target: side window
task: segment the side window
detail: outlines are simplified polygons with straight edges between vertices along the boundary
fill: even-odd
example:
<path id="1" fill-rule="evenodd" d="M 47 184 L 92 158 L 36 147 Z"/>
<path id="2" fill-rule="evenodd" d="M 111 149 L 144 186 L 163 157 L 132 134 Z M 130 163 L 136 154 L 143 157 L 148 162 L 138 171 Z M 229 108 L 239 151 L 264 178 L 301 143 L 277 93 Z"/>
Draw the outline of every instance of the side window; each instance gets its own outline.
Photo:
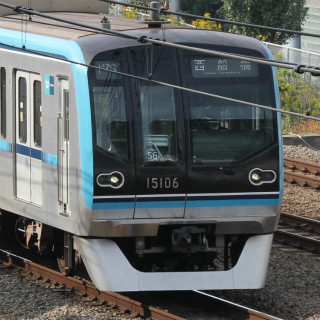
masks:
<path id="1" fill-rule="evenodd" d="M 41 147 L 42 143 L 42 116 L 41 95 L 41 82 L 39 81 L 34 81 L 33 86 L 34 104 L 33 109 L 34 107 L 34 142 L 36 146 Z"/>
<path id="2" fill-rule="evenodd" d="M 18 84 L 19 110 L 19 139 L 21 143 L 26 143 L 27 141 L 27 95 L 26 78 L 20 76 Z"/>
<path id="3" fill-rule="evenodd" d="M 0 104 L 0 110 L 1 128 L 1 135 L 4 139 L 6 136 L 6 70 L 3 66 L 0 71 L 1 92 Z"/>

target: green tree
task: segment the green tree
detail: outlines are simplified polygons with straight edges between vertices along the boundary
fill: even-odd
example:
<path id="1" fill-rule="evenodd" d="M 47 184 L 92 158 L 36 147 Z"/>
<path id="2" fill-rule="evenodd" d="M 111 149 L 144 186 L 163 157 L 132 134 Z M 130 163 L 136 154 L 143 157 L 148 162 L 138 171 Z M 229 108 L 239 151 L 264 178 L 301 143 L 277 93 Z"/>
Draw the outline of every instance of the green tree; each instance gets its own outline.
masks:
<path id="1" fill-rule="evenodd" d="M 281 109 L 302 114 L 306 114 L 308 113 L 313 116 L 319 117 L 320 113 L 320 91 L 319 80 L 310 79 L 311 75 L 300 75 L 294 72 L 280 69 L 278 72 L 278 80 L 280 95 Z M 294 132 L 305 120 L 302 118 L 289 115 L 283 115 L 283 132 Z"/>
<path id="2" fill-rule="evenodd" d="M 223 15 L 225 19 L 235 21 L 274 27 L 279 28 L 301 31 L 303 22 L 305 21 L 308 9 L 306 6 L 306 0 L 241 0 L 223 0 L 223 7 L 218 11 Z M 264 30 L 255 28 L 235 26 L 230 25 L 230 31 L 258 38 L 262 38 L 266 41 L 279 44 L 283 44 L 293 36 L 282 32 Z"/>
<path id="3" fill-rule="evenodd" d="M 218 9 L 223 5 L 221 4 L 223 4 L 221 0 L 196 0 L 198 1 L 192 0 L 180 0 L 180 9 L 184 12 L 197 15 L 202 15 L 205 13 L 210 13 L 212 17 L 218 17 L 217 14 Z"/>

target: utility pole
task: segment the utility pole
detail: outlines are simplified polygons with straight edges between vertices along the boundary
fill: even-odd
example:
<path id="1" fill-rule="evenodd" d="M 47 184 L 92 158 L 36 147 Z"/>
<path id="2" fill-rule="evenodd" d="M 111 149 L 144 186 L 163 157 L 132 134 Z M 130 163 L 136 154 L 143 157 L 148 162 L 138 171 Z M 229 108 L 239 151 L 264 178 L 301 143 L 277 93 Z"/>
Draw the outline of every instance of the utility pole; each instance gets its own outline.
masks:
<path id="1" fill-rule="evenodd" d="M 180 0 L 170 0 L 169 3 L 170 7 L 169 8 L 170 10 L 176 12 L 180 10 Z"/>

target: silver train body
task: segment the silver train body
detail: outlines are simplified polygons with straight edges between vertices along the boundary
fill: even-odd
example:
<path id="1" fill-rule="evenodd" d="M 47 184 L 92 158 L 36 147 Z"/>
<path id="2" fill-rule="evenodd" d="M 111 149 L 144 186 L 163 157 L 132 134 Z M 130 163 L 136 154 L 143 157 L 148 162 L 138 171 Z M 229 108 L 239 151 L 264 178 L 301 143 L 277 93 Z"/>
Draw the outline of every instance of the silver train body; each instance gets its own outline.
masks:
<path id="1" fill-rule="evenodd" d="M 100 290 L 123 291 L 260 288 L 264 285 L 273 236 L 279 217 L 282 193 L 281 125 L 278 113 L 249 106 L 251 102 L 280 108 L 275 68 L 228 58 L 220 58 L 199 53 L 148 44 L 121 37 L 37 23 L 45 21 L 37 16 L 22 22 L 23 14 L 0 18 L 1 129 L 0 146 L 0 207 L 2 211 L 2 229 L 6 229 L 7 217 L 16 217 L 15 232 L 19 240 L 27 247 L 36 246 L 39 252 L 55 251 L 65 273 L 73 269 L 75 257 L 80 256 L 93 282 Z M 170 42 L 234 53 L 267 58 L 272 58 L 261 42 L 250 38 L 219 32 L 177 28 L 167 25 L 157 28 L 126 19 L 109 17 L 112 29 L 135 35 L 156 38 Z M 102 70 L 102 68 L 247 101 L 248 105 L 200 95 Z M 93 14 L 55 13 L 61 16 L 99 26 L 101 16 Z M 97 68 L 86 67 L 73 62 L 91 65 Z"/>

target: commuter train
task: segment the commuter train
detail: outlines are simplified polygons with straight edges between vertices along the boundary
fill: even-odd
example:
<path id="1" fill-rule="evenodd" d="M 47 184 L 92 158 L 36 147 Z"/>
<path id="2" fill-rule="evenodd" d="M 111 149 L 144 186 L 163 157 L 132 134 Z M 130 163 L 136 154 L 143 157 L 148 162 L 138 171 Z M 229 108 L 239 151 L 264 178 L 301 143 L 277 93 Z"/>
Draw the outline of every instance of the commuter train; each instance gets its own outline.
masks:
<path id="1" fill-rule="evenodd" d="M 51 21 L 35 15 L 25 18 L 24 14 L 17 13 L 0 17 L 0 185 L 1 230 L 14 233 L 18 242 L 27 248 L 34 248 L 42 254 L 56 254 L 61 272 L 70 273 L 81 259 L 97 289 L 111 291 L 190 290 L 197 289 L 258 289 L 264 285 L 273 236 L 279 219 L 282 194 L 282 164 L 281 119 L 276 109 L 280 108 L 276 72 L 274 67 L 227 57 L 220 57 L 190 50 L 154 44 Z M 247 37 L 222 32 L 191 29 L 167 24 L 150 24 L 106 15 L 112 29 L 124 34 L 162 40 L 166 42 L 259 58 L 273 59 L 261 41 Z M 99 26 L 102 16 L 94 13 L 54 12 L 54 16 Z M 204 95 L 177 87 L 202 91 L 234 99 L 230 100 Z M 272 107 L 274 111 L 250 105 L 252 103 Z"/>

